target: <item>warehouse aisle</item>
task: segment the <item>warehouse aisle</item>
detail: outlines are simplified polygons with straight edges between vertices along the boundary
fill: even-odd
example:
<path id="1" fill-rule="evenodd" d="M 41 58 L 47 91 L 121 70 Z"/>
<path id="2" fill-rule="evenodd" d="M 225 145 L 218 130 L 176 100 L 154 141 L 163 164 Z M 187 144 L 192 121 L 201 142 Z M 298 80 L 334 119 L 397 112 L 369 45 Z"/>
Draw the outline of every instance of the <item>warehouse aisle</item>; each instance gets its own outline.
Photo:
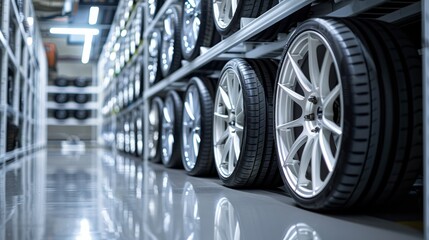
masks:
<path id="1" fill-rule="evenodd" d="M 422 239 L 422 233 L 402 225 L 368 216 L 350 215 L 322 215 L 297 208 L 289 198 L 278 191 L 244 190 L 240 191 L 223 187 L 217 179 L 205 179 L 190 177 L 180 170 L 166 170 L 161 166 L 137 161 L 102 150 L 91 150 L 81 154 L 50 150 L 39 152 L 4 166 L 0 170 L 0 209 L 7 209 L 0 215 L 0 239 L 16 240 L 21 239 L 74 239 L 78 240 L 101 239 L 339 239 Z"/>

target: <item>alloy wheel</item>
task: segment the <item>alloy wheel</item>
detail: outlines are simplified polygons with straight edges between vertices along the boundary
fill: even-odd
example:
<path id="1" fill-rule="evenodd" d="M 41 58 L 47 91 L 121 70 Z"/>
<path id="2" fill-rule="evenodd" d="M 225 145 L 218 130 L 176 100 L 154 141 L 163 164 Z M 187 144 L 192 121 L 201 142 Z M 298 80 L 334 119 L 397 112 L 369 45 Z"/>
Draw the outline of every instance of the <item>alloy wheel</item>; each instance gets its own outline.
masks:
<path id="1" fill-rule="evenodd" d="M 182 36 L 182 43 L 186 54 L 188 54 L 194 50 L 196 46 L 198 40 L 201 22 L 201 0 L 187 0 L 184 4 L 184 8 L 183 15 L 184 13 L 183 24 L 183 30 L 184 34 Z"/>
<path id="2" fill-rule="evenodd" d="M 307 31 L 300 34 L 291 44 L 286 54 L 286 59 L 281 67 L 277 89 L 275 113 L 276 141 L 281 167 L 288 184 L 295 193 L 304 198 L 312 198 L 322 191 L 331 177 L 337 162 L 343 129 L 343 97 L 338 64 L 328 43 L 322 35 L 314 31 Z"/>
<path id="3" fill-rule="evenodd" d="M 149 116 L 149 135 L 147 141 L 148 141 L 149 153 L 149 158 L 153 159 L 157 156 L 158 152 L 158 148 L 160 136 L 159 128 L 160 120 L 160 114 L 159 109 L 156 102 L 154 101 L 153 101 L 150 109 Z"/>
<path id="4" fill-rule="evenodd" d="M 214 151 L 216 166 L 220 175 L 226 178 L 232 174 L 238 161 L 241 151 L 241 144 L 243 140 L 244 123 L 245 115 L 244 117 L 243 96 L 242 87 L 237 73 L 231 69 L 227 69 L 221 77 L 215 99 L 214 125 L 213 127 Z"/>
<path id="5" fill-rule="evenodd" d="M 163 108 L 162 121 L 162 135 L 161 133 L 162 141 L 162 156 L 163 162 L 169 162 L 172 155 L 175 142 L 174 131 L 175 131 L 174 127 L 175 119 L 175 113 L 173 100 L 171 98 L 167 98 L 165 104 Z"/>
<path id="6" fill-rule="evenodd" d="M 201 140 L 201 107 L 199 99 L 199 94 L 196 86 L 194 85 L 189 88 L 185 97 L 184 106 L 183 125 L 182 138 L 184 149 L 184 162 L 189 169 L 194 169 L 198 156 Z"/>
<path id="7" fill-rule="evenodd" d="M 214 20 L 215 22 L 219 28 L 223 29 L 227 28 L 230 24 L 233 18 L 236 13 L 238 4 L 240 0 L 214 0 L 213 3 Z"/>

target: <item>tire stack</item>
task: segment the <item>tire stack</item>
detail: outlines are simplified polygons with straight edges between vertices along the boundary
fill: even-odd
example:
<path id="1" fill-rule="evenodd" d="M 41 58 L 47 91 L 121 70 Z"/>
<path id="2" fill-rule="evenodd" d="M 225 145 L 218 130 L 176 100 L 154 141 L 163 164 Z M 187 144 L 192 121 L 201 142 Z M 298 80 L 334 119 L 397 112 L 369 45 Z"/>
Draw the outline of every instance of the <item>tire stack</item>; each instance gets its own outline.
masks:
<path id="1" fill-rule="evenodd" d="M 233 188 L 275 188 L 283 185 L 299 206 L 316 211 L 334 211 L 382 206 L 400 201 L 414 183 L 422 165 L 422 116 L 421 61 L 417 51 L 404 34 L 392 25 L 378 21 L 355 18 L 307 18 L 310 13 L 310 5 L 303 8 L 266 30 L 252 37 L 250 42 L 267 42 L 281 37 L 282 33 L 289 34 L 282 54 L 275 59 L 230 58 L 220 72 L 203 69 L 188 74 L 182 81 L 186 87 L 169 86 L 150 99 L 147 120 L 149 124 L 147 144 L 149 161 L 162 164 L 168 168 L 182 168 L 191 176 L 208 176 L 217 174 L 224 185 Z M 230 38 L 246 24 L 243 18 L 256 18 L 268 11 L 280 1 L 195 1 L 185 0 L 182 5 L 172 4 L 162 17 L 162 27 L 154 29 L 148 36 L 148 74 L 150 87 L 167 78 L 183 66 L 205 54 L 201 49 L 213 47 L 221 39 Z M 120 120 L 123 129 L 117 133 L 117 142 L 123 140 L 123 151 L 142 156 L 137 146 L 134 150 L 129 145 L 135 145 L 142 138 L 139 113 Z M 117 99 L 122 110 L 134 99 L 127 99 L 131 94 L 137 99 L 142 94 L 134 84 L 135 92 L 127 91 L 128 78 L 126 74 L 119 79 Z M 150 0 L 148 4 L 150 22 L 160 8 L 160 1 Z M 136 70 L 131 78 L 135 80 L 141 71 Z"/>
<path id="2" fill-rule="evenodd" d="M 71 118 L 78 120 L 85 120 L 91 117 L 91 110 L 85 109 L 85 105 L 91 101 L 91 94 L 87 93 L 78 93 L 74 94 L 68 93 L 56 93 L 52 95 L 53 102 L 59 104 L 58 109 L 54 109 L 52 113 L 54 118 L 60 120 L 65 120 Z M 72 79 L 65 77 L 59 77 L 54 80 L 54 86 L 66 89 L 70 87 L 74 88 L 83 89 L 90 86 L 90 79 L 81 77 L 76 78 Z M 74 109 L 65 109 L 66 104 L 70 103 L 73 102 L 79 106 Z"/>

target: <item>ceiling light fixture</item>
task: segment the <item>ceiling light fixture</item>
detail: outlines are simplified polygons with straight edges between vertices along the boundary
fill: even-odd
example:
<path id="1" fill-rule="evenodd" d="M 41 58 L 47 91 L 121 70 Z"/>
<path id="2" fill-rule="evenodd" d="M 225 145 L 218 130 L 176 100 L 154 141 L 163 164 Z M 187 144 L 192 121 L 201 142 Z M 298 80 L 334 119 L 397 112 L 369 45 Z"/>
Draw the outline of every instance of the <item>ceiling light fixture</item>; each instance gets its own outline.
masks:
<path id="1" fill-rule="evenodd" d="M 88 34 L 86 35 L 85 36 L 85 40 L 83 48 L 82 57 L 81 61 L 82 61 L 83 64 L 87 64 L 89 62 L 91 50 L 92 44 L 93 35 Z"/>
<path id="2" fill-rule="evenodd" d="M 88 21 L 90 25 L 95 25 L 97 23 L 99 12 L 99 7 L 93 6 L 90 8 L 89 15 L 89 19 Z"/>

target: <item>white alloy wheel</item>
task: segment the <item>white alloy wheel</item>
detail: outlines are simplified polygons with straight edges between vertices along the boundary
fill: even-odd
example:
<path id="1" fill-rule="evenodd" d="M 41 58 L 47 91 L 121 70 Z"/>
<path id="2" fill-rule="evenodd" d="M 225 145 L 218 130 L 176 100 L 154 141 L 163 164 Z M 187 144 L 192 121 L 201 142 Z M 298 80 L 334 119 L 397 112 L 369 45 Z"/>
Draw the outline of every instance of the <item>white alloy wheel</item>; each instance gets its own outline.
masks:
<path id="1" fill-rule="evenodd" d="M 222 177 L 227 178 L 233 173 L 241 153 L 241 146 L 243 139 L 244 123 L 245 115 L 244 117 L 243 95 L 241 83 L 237 72 L 232 69 L 227 69 L 221 77 L 215 99 L 214 124 L 213 128 L 214 150 L 215 161 L 218 172 Z"/>
<path id="2" fill-rule="evenodd" d="M 312 198 L 323 190 L 333 173 L 337 162 L 343 130 L 343 96 L 338 63 L 329 44 L 322 35 L 314 31 L 306 31 L 297 36 L 288 49 L 286 59 L 281 67 L 277 89 L 275 113 L 276 141 L 279 151 L 279 156 L 282 170 L 289 186 L 291 186 L 295 193 L 304 198 Z"/>

